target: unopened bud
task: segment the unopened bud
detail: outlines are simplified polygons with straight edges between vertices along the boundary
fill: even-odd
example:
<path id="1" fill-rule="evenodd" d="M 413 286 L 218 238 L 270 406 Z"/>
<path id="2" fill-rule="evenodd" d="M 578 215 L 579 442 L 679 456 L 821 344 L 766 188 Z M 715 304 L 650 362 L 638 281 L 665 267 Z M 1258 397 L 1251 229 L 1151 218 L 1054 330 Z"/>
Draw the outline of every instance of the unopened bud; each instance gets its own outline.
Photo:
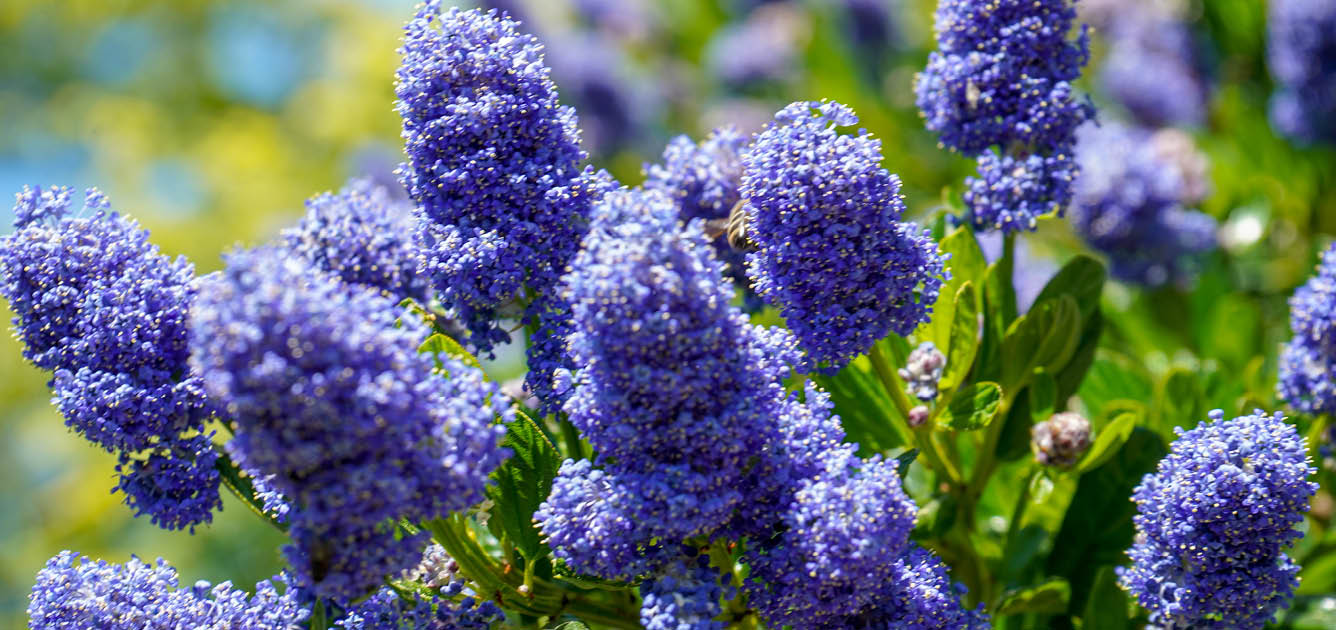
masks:
<path id="1" fill-rule="evenodd" d="M 946 362 L 946 356 L 930 341 L 925 341 L 910 353 L 905 367 L 900 369 L 898 373 L 907 384 L 909 392 L 917 398 L 924 401 L 930 401 L 938 396 L 938 387 Z"/>
<path id="2" fill-rule="evenodd" d="M 1070 468 L 1089 447 L 1091 442 L 1091 429 L 1089 421 L 1079 414 L 1071 412 L 1055 413 L 1049 420 L 1033 425 L 1031 432 L 1032 437 L 1031 446 L 1035 458 L 1040 464 L 1062 468 Z"/>
<path id="3" fill-rule="evenodd" d="M 923 425 L 927 420 L 930 414 L 928 407 L 924 405 L 920 405 L 910 409 L 907 421 L 910 427 L 917 427 Z"/>

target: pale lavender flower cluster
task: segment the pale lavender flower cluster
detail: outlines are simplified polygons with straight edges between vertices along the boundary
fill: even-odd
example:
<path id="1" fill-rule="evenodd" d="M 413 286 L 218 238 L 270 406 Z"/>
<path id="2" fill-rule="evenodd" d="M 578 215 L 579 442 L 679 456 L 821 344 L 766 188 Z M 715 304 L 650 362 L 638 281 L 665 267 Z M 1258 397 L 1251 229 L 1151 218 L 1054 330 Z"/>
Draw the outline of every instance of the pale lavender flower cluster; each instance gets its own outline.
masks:
<path id="1" fill-rule="evenodd" d="M 118 457 L 118 486 L 129 506 L 165 529 L 181 529 L 208 522 L 221 504 L 212 438 L 201 431 L 215 411 L 198 378 L 188 367 L 187 319 L 195 291 L 193 266 L 183 258 L 169 259 L 148 241 L 148 232 L 112 210 L 99 191 L 88 190 L 84 217 L 72 213 L 69 188 L 26 188 L 17 195 L 15 231 L 0 240 L 0 289 L 15 313 L 14 323 L 26 357 L 37 367 L 51 371 L 52 399 L 72 430 Z"/>
<path id="2" fill-rule="evenodd" d="M 1268 63 L 1278 88 L 1271 101 L 1271 119 L 1275 128 L 1294 139 L 1305 142 L 1336 142 L 1336 5 L 1326 0 L 1274 0 L 1268 3 Z"/>
<path id="3" fill-rule="evenodd" d="M 1047 420 L 1034 424 L 1031 428 L 1031 449 L 1037 462 L 1041 465 L 1069 468 L 1077 462 L 1090 446 L 1092 437 L 1090 421 L 1082 415 L 1074 412 L 1061 412 L 1053 415 Z"/>
<path id="4" fill-rule="evenodd" d="M 408 317 L 399 322 L 393 299 L 311 268 L 309 262 L 273 248 L 231 253 L 225 272 L 202 283 L 192 318 L 192 364 L 202 376 L 211 396 L 225 406 L 237 432 L 227 447 L 239 465 L 289 500 L 292 541 L 284 552 L 300 584 L 317 596 L 343 602 L 363 595 L 384 579 L 416 564 L 426 534 L 406 535 L 396 530 L 397 519 L 416 521 L 440 517 L 481 500 L 486 477 L 504 458 L 496 416 L 510 420 L 510 410 L 493 408 L 488 398 L 501 399 L 495 385 L 483 381 L 479 370 L 440 356 L 448 377 L 434 373 L 433 357 L 416 353 L 429 332 L 423 323 Z"/>
<path id="5" fill-rule="evenodd" d="M 1107 121 L 1099 126 L 1088 126 L 1081 129 L 1077 155 L 1082 167 L 1076 186 L 1072 223 L 1077 232 L 1095 249 L 1110 257 L 1112 275 L 1124 281 L 1150 286 L 1190 283 L 1204 256 L 1216 248 L 1216 221 L 1210 216 L 1190 208 L 1204 192 L 1191 168 L 1169 150 L 1181 133 L 1171 130 L 1155 132 Z M 1188 140 L 1188 152 L 1197 153 Z"/>
<path id="6" fill-rule="evenodd" d="M 881 167 L 881 142 L 861 130 L 857 135 L 840 135 L 838 128 L 858 124 L 854 111 L 838 103 L 796 102 L 785 107 L 755 139 L 752 148 L 744 155 L 741 188 L 747 219 L 746 235 L 757 246 L 747 259 L 747 272 L 757 293 L 767 302 L 777 306 L 815 366 L 836 371 L 890 332 L 906 336 L 927 319 L 946 274 L 943 256 L 924 228 L 900 220 L 904 208 L 899 179 Z"/>
<path id="7" fill-rule="evenodd" d="M 314 267 L 335 275 L 344 281 L 382 291 L 396 299 L 411 298 L 420 302 L 427 301 L 428 291 L 424 281 L 417 274 L 418 261 L 413 239 L 416 226 L 412 204 L 405 199 L 397 198 L 387 189 L 368 179 L 352 179 L 339 193 L 323 193 L 306 201 L 306 214 L 296 226 L 282 231 L 283 245 L 296 255 L 309 259 Z"/>
<path id="8" fill-rule="evenodd" d="M 201 581 L 188 588 L 179 588 L 177 572 L 161 558 L 153 566 L 134 558 L 122 565 L 90 560 L 70 551 L 65 551 L 50 560 L 38 573 L 27 610 L 30 630 L 178 630 L 182 628 L 243 628 L 247 630 L 298 630 L 305 627 L 310 612 L 300 604 L 296 589 L 287 586 L 287 577 L 282 575 L 257 584 L 253 596 L 227 582 L 214 585 Z M 278 586 L 286 587 L 280 594 Z"/>
<path id="9" fill-rule="evenodd" d="M 936 13 L 937 51 L 933 52 L 915 84 L 917 102 L 929 130 L 938 133 L 944 146 L 978 159 L 979 177 L 967 179 L 966 206 L 977 230 L 1035 230 L 1037 216 L 1062 213 L 1070 198 L 1070 185 L 1077 172 L 1071 158 L 1075 128 L 1095 115 L 1091 103 L 1073 92 L 1072 84 L 1089 58 L 1089 33 L 1085 26 L 1075 41 L 1067 39 L 1076 16 L 1071 0 L 940 0 Z"/>
<path id="10" fill-rule="evenodd" d="M 1278 395 L 1297 410 L 1311 414 L 1336 414 L 1336 243 L 1323 252 L 1316 274 L 1295 292 L 1289 301 L 1291 312 L 1290 326 L 1293 336 L 1282 353 L 1279 371 Z"/>
<path id="11" fill-rule="evenodd" d="M 1279 412 L 1272 415 L 1259 411 L 1226 421 L 1221 410 L 1214 410 L 1209 421 L 1187 431 L 1176 427 L 1177 438 L 1155 472 L 1145 476 L 1132 497 L 1138 508 L 1136 542 L 1128 552 L 1132 566 L 1118 569 L 1120 584 L 1150 612 L 1150 622 L 1157 627 L 1246 630 L 1260 630 L 1293 595 L 1299 568 L 1283 551 L 1302 535 L 1295 529 L 1318 486 L 1306 479 L 1316 470 L 1309 464 L 1305 442 Z"/>
<path id="12" fill-rule="evenodd" d="M 912 351 L 907 358 L 905 367 L 898 370 L 899 377 L 905 381 L 910 393 L 920 400 L 929 402 L 938 396 L 938 385 L 943 373 L 946 362 L 946 356 L 930 341 L 925 341 Z"/>

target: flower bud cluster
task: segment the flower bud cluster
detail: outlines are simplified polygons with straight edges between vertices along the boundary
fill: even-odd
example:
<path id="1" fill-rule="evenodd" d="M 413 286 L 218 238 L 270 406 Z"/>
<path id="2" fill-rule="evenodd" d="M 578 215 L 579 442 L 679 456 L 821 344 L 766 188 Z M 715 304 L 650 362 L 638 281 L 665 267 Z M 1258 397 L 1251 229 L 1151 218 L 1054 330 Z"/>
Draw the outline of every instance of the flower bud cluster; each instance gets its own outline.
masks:
<path id="1" fill-rule="evenodd" d="M 898 374 L 906 383 L 910 393 L 920 400 L 925 401 L 934 400 L 938 394 L 938 385 L 943 373 L 946 362 L 946 356 L 930 341 L 925 341 L 909 354 L 905 367 L 898 369 Z"/>
<path id="2" fill-rule="evenodd" d="M 69 188 L 58 187 L 45 190 L 25 187 L 16 197 L 14 232 L 0 240 L 0 289 L 16 316 L 14 322 L 27 359 L 41 369 L 52 371 L 52 399 L 73 431 L 118 457 L 118 489 L 137 514 L 147 514 L 156 525 L 169 529 L 193 528 L 212 519 L 212 512 L 222 506 L 211 437 L 201 432 L 215 411 L 197 375 L 187 366 L 187 319 L 196 291 L 193 265 L 181 258 L 169 259 L 148 241 L 148 232 L 111 209 L 103 194 L 90 188 L 85 201 L 86 217 L 72 214 Z"/>
<path id="3" fill-rule="evenodd" d="M 1076 463 L 1091 445 L 1091 424 L 1082 414 L 1071 412 L 1061 412 L 1053 415 L 1050 419 L 1034 424 L 1031 429 L 1031 448 L 1038 464 L 1060 468 L 1069 468 Z"/>

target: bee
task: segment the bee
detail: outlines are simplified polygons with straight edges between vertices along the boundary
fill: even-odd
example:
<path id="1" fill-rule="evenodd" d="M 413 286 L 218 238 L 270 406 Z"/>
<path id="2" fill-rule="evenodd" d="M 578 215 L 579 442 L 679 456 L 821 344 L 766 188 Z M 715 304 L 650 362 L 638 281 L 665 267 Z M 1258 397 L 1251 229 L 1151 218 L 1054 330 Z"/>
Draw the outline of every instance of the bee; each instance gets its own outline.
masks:
<path id="1" fill-rule="evenodd" d="M 708 238 L 713 239 L 724 236 L 729 246 L 735 250 L 745 252 L 753 251 L 758 247 L 747 235 L 748 219 L 744 201 L 739 200 L 733 207 L 726 218 L 717 218 L 705 222 L 705 233 Z"/>

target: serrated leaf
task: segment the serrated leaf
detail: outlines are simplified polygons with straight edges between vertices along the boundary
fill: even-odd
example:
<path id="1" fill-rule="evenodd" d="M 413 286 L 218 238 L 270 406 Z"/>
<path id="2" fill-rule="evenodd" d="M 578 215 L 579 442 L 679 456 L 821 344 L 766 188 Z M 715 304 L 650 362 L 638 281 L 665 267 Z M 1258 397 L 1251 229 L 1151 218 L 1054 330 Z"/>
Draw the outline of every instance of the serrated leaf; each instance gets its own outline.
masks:
<path id="1" fill-rule="evenodd" d="M 997 609 L 996 616 L 1004 616 L 1028 613 L 1045 614 L 1060 614 L 1067 610 L 1070 593 L 1070 587 L 1067 581 L 1061 578 L 1052 578 L 1038 585 L 1010 591 L 1004 595 Z"/>
<path id="2" fill-rule="evenodd" d="M 947 265 L 952 277 L 942 286 L 933 309 L 933 318 L 923 329 L 918 338 L 931 341 L 944 351 L 948 348 L 955 319 L 957 296 L 961 287 L 969 282 L 976 293 L 984 280 L 986 269 L 986 261 L 975 237 L 967 227 L 960 226 L 938 242 L 940 250 L 950 256 Z M 976 311 L 978 301 L 976 296 Z"/>
<path id="3" fill-rule="evenodd" d="M 979 338 L 978 304 L 973 284 L 967 281 L 958 289 L 954 303 L 954 319 L 950 332 L 949 348 L 947 350 L 947 360 L 939 386 L 942 391 L 951 391 L 963 383 L 973 364 L 978 350 Z"/>
<path id="4" fill-rule="evenodd" d="M 1061 268 L 1049 281 L 1036 298 L 1035 304 L 1064 295 L 1071 295 L 1078 306 L 1081 320 L 1087 320 L 1098 310 L 1100 297 L 1107 277 L 1107 273 L 1103 264 L 1090 256 L 1077 255 Z"/>
<path id="5" fill-rule="evenodd" d="M 1133 626 L 1128 616 L 1128 599 L 1126 593 L 1118 586 L 1116 573 L 1113 566 L 1103 566 L 1096 572 L 1090 595 L 1087 600 L 1082 617 L 1082 630 L 1130 630 Z"/>
<path id="6" fill-rule="evenodd" d="M 495 504 L 491 518 L 499 524 L 501 530 L 526 559 L 533 560 L 546 553 L 533 519 L 533 513 L 548 496 L 561 461 L 560 455 L 533 420 L 518 412 L 516 419 L 507 425 L 507 432 L 502 444 L 512 450 L 512 455 L 492 473 L 487 495 Z"/>
<path id="7" fill-rule="evenodd" d="M 946 406 L 940 410 L 937 419 L 937 426 L 959 431 L 972 431 L 988 426 L 998 414 L 1002 396 L 1002 390 L 998 384 L 989 382 L 979 382 L 956 391 Z"/>
<path id="8" fill-rule="evenodd" d="M 1066 577 L 1072 587 L 1071 609 L 1083 611 L 1099 566 L 1120 564 L 1126 561 L 1124 552 L 1131 544 L 1134 533 L 1133 518 L 1137 510 L 1129 497 L 1143 476 L 1154 469 L 1167 450 L 1159 435 L 1138 427 L 1112 458 L 1088 474 L 1080 476 L 1076 491 L 1054 541 L 1053 552 L 1049 555 L 1046 567 L 1048 574 Z"/>
<path id="9" fill-rule="evenodd" d="M 421 344 L 418 350 L 419 353 L 429 353 L 435 355 L 442 354 L 475 368 L 482 369 L 479 361 L 456 341 L 446 335 L 437 333 L 430 336 Z"/>
<path id="10" fill-rule="evenodd" d="M 1092 445 L 1076 466 L 1076 471 L 1083 474 L 1099 467 L 1112 458 L 1127 441 L 1138 423 L 1139 414 L 1123 411 L 1117 414 L 1111 421 L 1098 432 Z"/>

